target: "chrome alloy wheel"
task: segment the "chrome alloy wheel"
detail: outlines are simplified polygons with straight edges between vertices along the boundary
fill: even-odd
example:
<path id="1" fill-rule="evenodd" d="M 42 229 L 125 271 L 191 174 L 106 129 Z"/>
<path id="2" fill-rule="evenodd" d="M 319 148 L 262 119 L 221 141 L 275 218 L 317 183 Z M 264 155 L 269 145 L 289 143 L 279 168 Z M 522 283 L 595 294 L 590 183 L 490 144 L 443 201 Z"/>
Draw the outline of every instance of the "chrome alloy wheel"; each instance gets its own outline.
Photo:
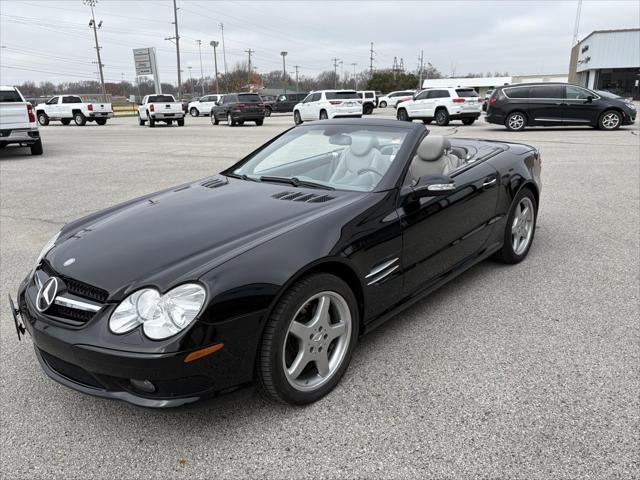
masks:
<path id="1" fill-rule="evenodd" d="M 342 296 L 332 291 L 324 291 L 314 295 L 304 302 L 295 314 L 286 334 L 282 360 L 285 376 L 292 387 L 301 391 L 312 391 L 327 382 L 336 372 L 340 367 L 347 353 L 351 336 L 352 319 L 348 304 Z"/>
<path id="2" fill-rule="evenodd" d="M 514 130 L 518 130 L 524 127 L 524 121 L 525 123 L 524 117 L 520 114 L 514 114 L 509 117 L 508 122 L 510 128 Z"/>
<path id="3" fill-rule="evenodd" d="M 533 234 L 534 224 L 534 209 L 532 201 L 529 198 L 525 197 L 521 199 L 516 208 L 511 231 L 512 246 L 513 250 L 516 255 L 522 255 L 526 250 L 530 243 Z"/>
<path id="4" fill-rule="evenodd" d="M 602 120 L 602 125 L 607 129 L 615 129 L 618 125 L 620 122 L 620 118 L 618 114 L 616 113 L 612 112 L 605 115 Z"/>

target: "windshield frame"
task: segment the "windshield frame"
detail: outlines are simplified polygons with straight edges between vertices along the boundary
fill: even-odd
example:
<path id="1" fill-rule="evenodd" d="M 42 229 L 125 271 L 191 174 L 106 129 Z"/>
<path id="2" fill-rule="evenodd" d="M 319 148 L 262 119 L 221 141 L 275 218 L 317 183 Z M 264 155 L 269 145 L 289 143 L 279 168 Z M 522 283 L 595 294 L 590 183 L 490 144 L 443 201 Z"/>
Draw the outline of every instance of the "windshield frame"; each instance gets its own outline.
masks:
<path id="1" fill-rule="evenodd" d="M 413 157 L 419 143 L 429 131 L 416 124 L 405 124 L 399 122 L 399 125 L 371 125 L 370 127 L 390 131 L 401 131 L 405 133 L 405 137 L 393 161 L 379 182 L 372 190 L 364 191 L 340 188 L 340 186 L 330 185 L 337 191 L 359 194 L 365 194 L 388 191 L 393 189 L 400 188 L 409 159 Z M 324 129 L 328 123 L 316 124 L 294 126 L 284 131 L 271 139 L 228 168 L 220 172 L 221 175 L 246 181 L 255 182 L 255 177 L 249 177 L 245 179 L 235 171 L 253 159 L 257 154 L 294 129 Z M 366 123 L 357 124 L 364 128 L 369 127 Z"/>

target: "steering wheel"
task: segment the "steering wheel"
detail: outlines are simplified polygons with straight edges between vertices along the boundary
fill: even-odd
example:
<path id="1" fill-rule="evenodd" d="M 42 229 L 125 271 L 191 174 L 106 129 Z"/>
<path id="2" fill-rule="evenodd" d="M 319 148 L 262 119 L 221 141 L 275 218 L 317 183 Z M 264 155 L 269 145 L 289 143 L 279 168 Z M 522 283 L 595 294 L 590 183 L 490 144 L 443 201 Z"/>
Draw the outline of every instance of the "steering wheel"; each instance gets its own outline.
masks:
<path id="1" fill-rule="evenodd" d="M 362 175 L 364 173 L 368 172 L 373 173 L 381 177 L 381 179 L 384 175 L 376 170 L 372 168 L 364 168 L 357 171 L 358 175 Z"/>

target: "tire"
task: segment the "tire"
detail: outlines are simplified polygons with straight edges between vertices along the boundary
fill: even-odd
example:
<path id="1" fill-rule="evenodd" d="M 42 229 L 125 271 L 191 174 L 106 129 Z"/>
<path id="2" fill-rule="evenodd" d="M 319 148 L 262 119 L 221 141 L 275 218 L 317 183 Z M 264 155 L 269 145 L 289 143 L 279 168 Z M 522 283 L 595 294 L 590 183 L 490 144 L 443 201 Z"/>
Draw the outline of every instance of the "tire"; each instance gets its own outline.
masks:
<path id="1" fill-rule="evenodd" d="M 181 127 L 185 125 L 185 121 L 184 118 L 183 119 L 179 119 L 177 120 L 177 124 L 180 128 Z"/>
<path id="2" fill-rule="evenodd" d="M 300 114 L 298 110 L 294 111 L 294 123 L 295 125 L 299 125 L 303 123 L 303 122 Z"/>
<path id="3" fill-rule="evenodd" d="M 61 119 L 61 123 L 66 126 L 70 124 L 71 120 L 72 119 Z"/>
<path id="4" fill-rule="evenodd" d="M 470 119 L 462 119 L 463 126 L 464 125 L 468 125 L 466 126 L 472 125 L 475 121 L 477 119 L 472 118 Z"/>
<path id="5" fill-rule="evenodd" d="M 103 126 L 106 125 L 107 121 L 107 119 L 96 119 L 95 121 L 97 125 Z"/>
<path id="6" fill-rule="evenodd" d="M 219 121 L 216 115 L 212 112 L 210 116 L 211 118 L 211 123 L 214 125 L 219 125 Z"/>
<path id="7" fill-rule="evenodd" d="M 150 128 L 154 128 L 156 123 L 154 119 L 151 116 L 150 118 L 148 111 L 147 114 L 147 118 L 149 122 L 149 126 Z"/>
<path id="8" fill-rule="evenodd" d="M 272 112 L 271 108 L 267 107 L 266 109 L 265 107 L 265 117 L 270 117 Z"/>
<path id="9" fill-rule="evenodd" d="M 401 108 L 397 110 L 397 115 L 396 113 L 397 120 L 411 122 L 412 120 L 409 116 L 405 108 Z"/>
<path id="10" fill-rule="evenodd" d="M 514 199 L 507 218 L 507 222 L 505 227 L 503 248 L 494 255 L 495 259 L 503 263 L 512 264 L 518 263 L 523 260 L 527 255 L 533 242 L 537 218 L 537 205 L 534 194 L 530 189 L 525 187 L 520 190 Z M 516 236 L 520 236 L 526 232 L 526 244 L 518 243 L 514 240 Z M 523 205 L 531 209 L 527 215 L 524 224 L 522 219 Z M 516 217 L 520 218 L 516 225 Z"/>
<path id="11" fill-rule="evenodd" d="M 78 126 L 84 126 L 86 123 L 86 118 L 82 112 L 76 112 L 73 117 L 74 123 Z"/>
<path id="12" fill-rule="evenodd" d="M 50 121 L 49 118 L 46 113 L 42 112 L 38 113 L 38 123 L 43 126 L 45 126 L 49 125 Z"/>
<path id="13" fill-rule="evenodd" d="M 233 119 L 232 115 L 229 113 L 227 113 L 227 125 L 231 127 L 235 126 L 236 124 L 236 123 Z"/>
<path id="14" fill-rule="evenodd" d="M 613 110 L 607 110 L 601 115 L 598 121 L 598 128 L 604 130 L 616 130 L 621 126 L 622 122 L 622 118 L 621 114 L 617 111 Z"/>
<path id="15" fill-rule="evenodd" d="M 138 123 L 140 126 L 144 126 L 146 122 L 146 121 L 142 119 L 138 111 Z"/>
<path id="16" fill-rule="evenodd" d="M 525 114 L 521 112 L 512 112 L 506 117 L 505 122 L 505 126 L 508 130 L 513 131 L 521 131 L 526 127 L 527 121 Z"/>
<path id="17" fill-rule="evenodd" d="M 193 107 L 190 110 L 190 115 L 193 117 L 197 117 L 199 116 L 199 112 L 197 108 Z"/>
<path id="18" fill-rule="evenodd" d="M 262 119 L 258 120 L 255 121 L 256 126 L 262 126 L 264 122 L 264 120 Z"/>
<path id="19" fill-rule="evenodd" d="M 367 105 L 365 105 L 363 109 L 363 114 L 366 115 L 371 115 L 373 112 L 373 106 L 369 104 Z"/>
<path id="20" fill-rule="evenodd" d="M 326 111 L 327 110 L 321 110 L 319 114 L 319 119 L 322 120 L 326 120 L 328 119 L 328 115 Z"/>
<path id="21" fill-rule="evenodd" d="M 257 377 L 264 392 L 276 401 L 299 405 L 309 404 L 320 399 L 334 388 L 348 367 L 358 336 L 359 323 L 357 303 L 354 293 L 342 279 L 326 273 L 317 273 L 301 279 L 289 288 L 275 306 L 265 326 L 256 364 Z M 323 300 L 328 302 L 328 315 L 319 317 L 320 324 L 313 325 L 315 311 Z M 289 375 L 287 371 L 298 358 L 302 359 L 300 371 Z M 297 330 L 297 335 L 290 330 L 297 318 Z M 342 323 L 343 327 L 340 334 L 335 330 L 337 323 Z M 323 377 L 318 373 L 323 364 L 326 370 Z M 332 333 L 339 336 L 332 339 Z M 323 358 L 328 361 L 320 363 Z"/>
<path id="22" fill-rule="evenodd" d="M 382 100 L 379 104 L 379 108 L 386 108 L 387 106 L 387 102 L 383 101 Z"/>
<path id="23" fill-rule="evenodd" d="M 30 145 L 30 151 L 32 155 L 42 155 L 43 153 L 43 147 L 41 139 L 39 139 L 34 143 Z"/>
<path id="24" fill-rule="evenodd" d="M 447 126 L 449 123 L 449 115 L 447 110 L 443 108 L 440 109 L 435 112 L 435 118 L 437 126 Z"/>
<path id="25" fill-rule="evenodd" d="M 422 120 L 423 124 L 427 125 L 430 124 L 431 124 L 432 120 L 431 118 L 423 118 Z"/>

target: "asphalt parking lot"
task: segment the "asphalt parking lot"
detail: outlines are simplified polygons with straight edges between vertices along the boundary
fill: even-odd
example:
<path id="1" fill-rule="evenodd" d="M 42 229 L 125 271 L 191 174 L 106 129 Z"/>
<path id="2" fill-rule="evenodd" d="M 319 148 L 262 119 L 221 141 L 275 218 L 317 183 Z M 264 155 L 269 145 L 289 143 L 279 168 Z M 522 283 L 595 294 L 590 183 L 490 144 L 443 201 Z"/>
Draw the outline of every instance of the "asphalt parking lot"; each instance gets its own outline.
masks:
<path id="1" fill-rule="evenodd" d="M 1 250 L 0 306 L 1 478 L 323 478 L 640 478 L 640 328 L 639 324 L 640 140 L 638 124 L 608 133 L 587 128 L 531 129 L 516 133 L 480 121 L 468 128 L 455 121 L 448 127 L 429 126 L 437 134 L 525 142 L 540 148 L 543 159 L 543 187 L 536 238 L 526 262 L 511 267 L 485 261 L 361 340 L 346 376 L 334 391 L 316 404 L 302 408 L 277 405 L 250 391 L 180 410 L 155 411 L 79 394 L 47 378 L 38 365 L 29 339 L 18 343 L 6 299 L 30 269 L 42 244 L 67 221 L 127 199 L 220 171 L 291 124 L 292 116 L 273 116 L 261 127 L 213 127 L 207 118 L 187 118 L 185 127 L 138 127 L 135 118 L 116 118 L 103 127 L 90 124 L 84 127 L 53 125 L 41 128 L 45 154 L 34 158 L 25 150 L 0 150 Z M 394 114 L 389 108 L 374 115 Z"/>

